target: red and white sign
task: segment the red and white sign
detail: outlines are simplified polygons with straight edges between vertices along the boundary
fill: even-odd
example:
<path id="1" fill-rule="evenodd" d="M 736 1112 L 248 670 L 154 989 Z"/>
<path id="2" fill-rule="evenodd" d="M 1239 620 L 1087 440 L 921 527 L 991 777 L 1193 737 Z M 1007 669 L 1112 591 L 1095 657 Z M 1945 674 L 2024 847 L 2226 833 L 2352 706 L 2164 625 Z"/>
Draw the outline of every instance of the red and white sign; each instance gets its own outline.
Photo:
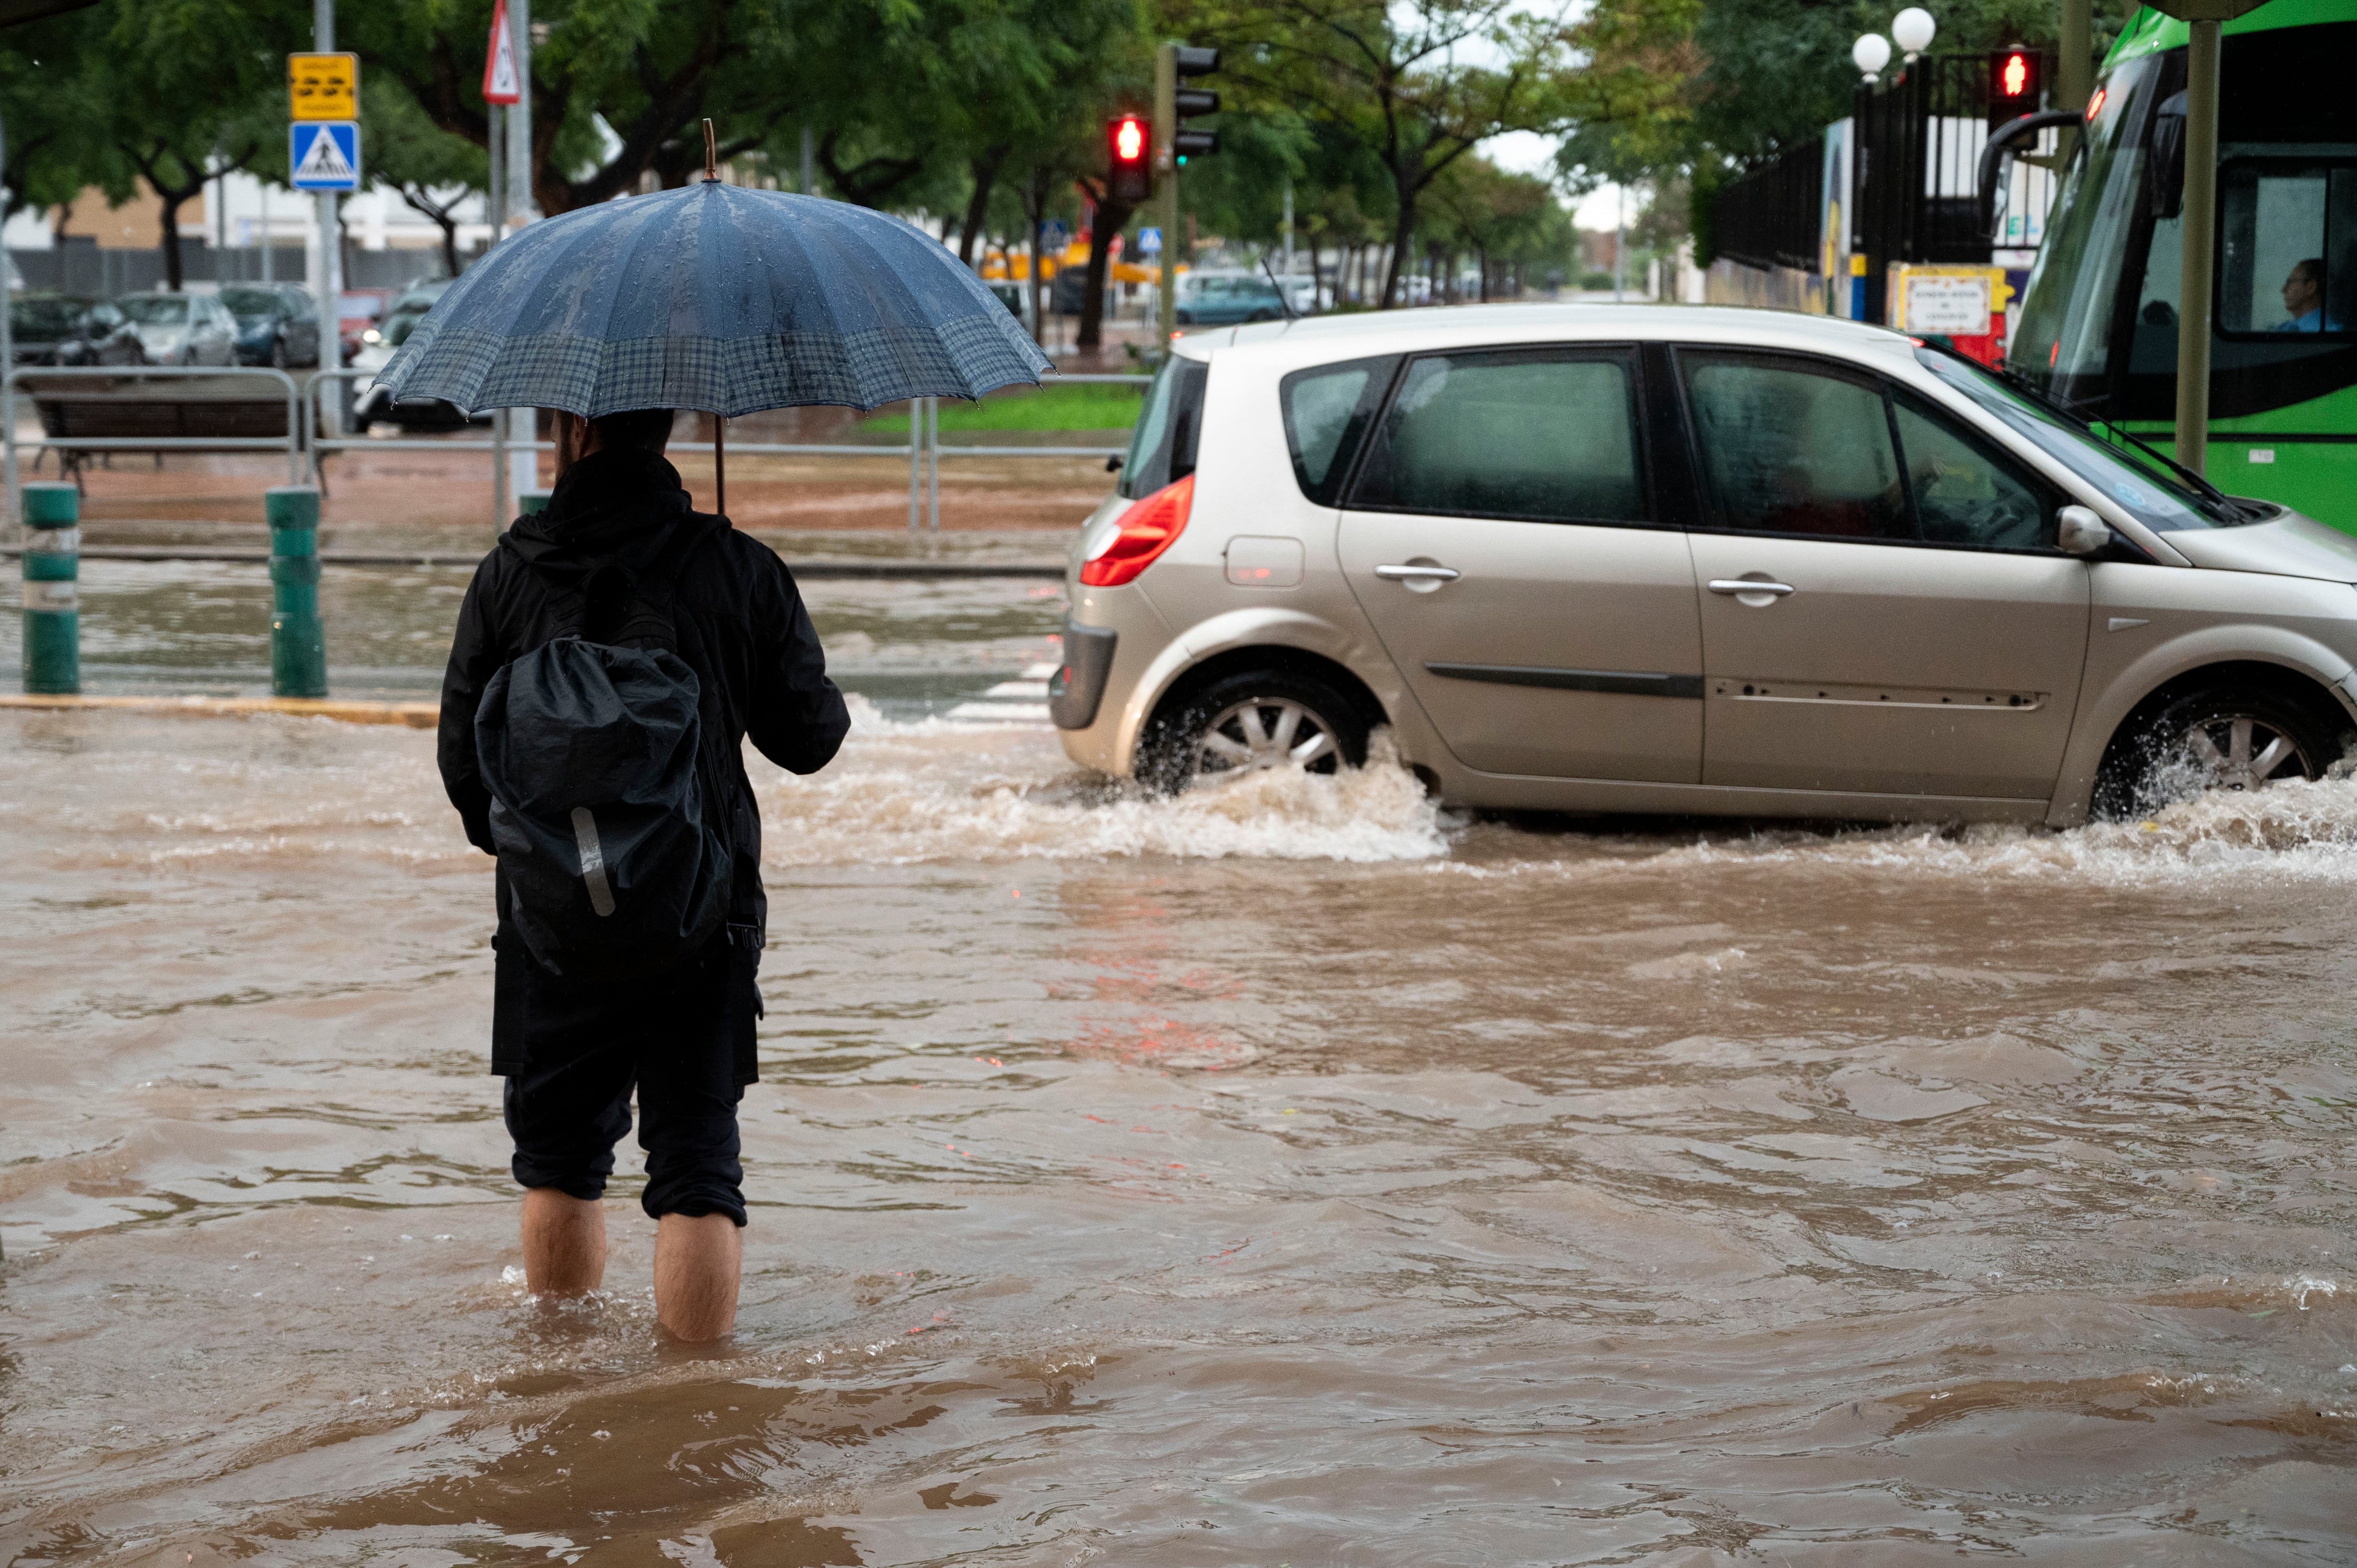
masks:
<path id="1" fill-rule="evenodd" d="M 496 0 L 492 19 L 481 93 L 487 103 L 511 105 L 521 102 L 521 86 L 505 0 Z"/>

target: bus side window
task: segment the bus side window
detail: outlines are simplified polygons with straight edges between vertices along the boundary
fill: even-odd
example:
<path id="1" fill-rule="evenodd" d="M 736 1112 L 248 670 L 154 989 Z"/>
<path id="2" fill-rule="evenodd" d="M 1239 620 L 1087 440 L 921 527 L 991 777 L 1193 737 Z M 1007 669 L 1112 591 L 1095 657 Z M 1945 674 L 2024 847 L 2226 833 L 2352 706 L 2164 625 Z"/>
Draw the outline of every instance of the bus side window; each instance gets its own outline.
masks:
<path id="1" fill-rule="evenodd" d="M 2227 335 L 2345 334 L 2357 330 L 2357 163 L 2267 159 L 2231 161 L 2221 169 L 2220 331 Z"/>

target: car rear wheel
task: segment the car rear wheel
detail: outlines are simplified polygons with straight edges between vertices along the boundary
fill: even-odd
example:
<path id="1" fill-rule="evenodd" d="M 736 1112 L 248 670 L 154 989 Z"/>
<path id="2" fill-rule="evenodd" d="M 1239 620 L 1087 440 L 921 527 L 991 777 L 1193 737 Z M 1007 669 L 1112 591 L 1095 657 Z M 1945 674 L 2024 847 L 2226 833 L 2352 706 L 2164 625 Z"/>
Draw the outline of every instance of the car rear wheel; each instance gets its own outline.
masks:
<path id="1" fill-rule="evenodd" d="M 2271 691 L 2207 688 L 2182 693 L 2134 720 L 2115 738 L 2099 772 L 2094 805 L 2098 817 L 2136 817 L 2213 789 L 2244 792 L 2262 789 L 2285 780 L 2319 779 L 2345 749 L 2347 725 L 2327 717 L 2314 706 Z"/>
<path id="2" fill-rule="evenodd" d="M 1138 778 L 1150 788 L 1175 794 L 1197 784 L 1222 782 L 1249 774 L 1293 768 L 1321 775 L 1364 763 L 1369 728 L 1357 705 L 1322 680 L 1286 671 L 1258 671 L 1223 677 L 1188 699 L 1168 715 L 1157 715 L 1141 746 Z"/>

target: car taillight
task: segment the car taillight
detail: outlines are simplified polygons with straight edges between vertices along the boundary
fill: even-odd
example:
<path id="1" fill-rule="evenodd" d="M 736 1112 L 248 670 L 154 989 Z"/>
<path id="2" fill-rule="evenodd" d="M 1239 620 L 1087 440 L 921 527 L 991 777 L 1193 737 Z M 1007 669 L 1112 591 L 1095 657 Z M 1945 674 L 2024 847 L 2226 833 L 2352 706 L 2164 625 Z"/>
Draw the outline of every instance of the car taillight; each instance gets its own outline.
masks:
<path id="1" fill-rule="evenodd" d="M 1190 475 L 1137 501 L 1119 518 L 1116 530 L 1107 536 L 1081 569 L 1080 581 L 1087 586 L 1124 585 L 1135 578 L 1178 538 L 1189 519 L 1194 477 Z"/>

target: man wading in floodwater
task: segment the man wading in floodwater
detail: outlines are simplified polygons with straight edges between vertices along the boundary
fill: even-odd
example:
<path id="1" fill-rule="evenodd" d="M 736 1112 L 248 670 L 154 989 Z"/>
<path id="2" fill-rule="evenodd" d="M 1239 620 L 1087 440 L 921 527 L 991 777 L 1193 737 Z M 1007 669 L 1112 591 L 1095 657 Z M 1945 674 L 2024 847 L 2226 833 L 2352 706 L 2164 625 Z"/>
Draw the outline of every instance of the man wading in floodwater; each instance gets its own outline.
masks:
<path id="1" fill-rule="evenodd" d="M 681 1339 L 711 1340 L 734 1325 L 745 1220 L 737 1104 L 756 1073 L 757 969 L 765 929 L 759 815 L 741 761 L 744 738 L 791 772 L 813 773 L 836 754 L 849 720 L 793 580 L 777 556 L 715 515 L 696 513 L 664 453 L 674 414 L 651 409 L 584 419 L 556 413 L 557 480 L 545 512 L 518 521 L 479 566 L 461 608 L 440 708 L 439 768 L 472 843 L 499 858 L 491 1070 L 502 1076 L 514 1176 L 526 1189 L 521 1229 L 531 1292 L 572 1296 L 598 1287 L 607 1258 L 602 1197 L 635 1090 L 648 1178 L 640 1204 L 659 1222 L 653 1279 L 659 1321 Z"/>

